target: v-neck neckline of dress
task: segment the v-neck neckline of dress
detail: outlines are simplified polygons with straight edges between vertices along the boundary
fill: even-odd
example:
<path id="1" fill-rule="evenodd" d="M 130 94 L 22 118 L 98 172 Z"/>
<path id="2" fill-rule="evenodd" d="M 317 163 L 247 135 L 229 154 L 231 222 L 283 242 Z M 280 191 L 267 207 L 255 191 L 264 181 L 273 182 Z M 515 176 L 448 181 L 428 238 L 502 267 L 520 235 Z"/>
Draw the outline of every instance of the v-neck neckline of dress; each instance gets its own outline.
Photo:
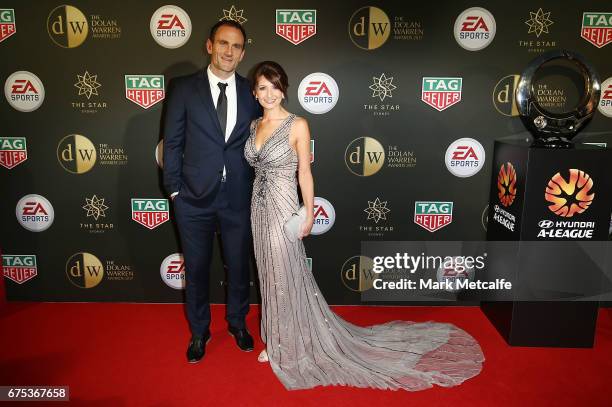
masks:
<path id="1" fill-rule="evenodd" d="M 259 154 L 263 149 L 270 139 L 272 139 L 276 134 L 284 125 L 289 119 L 289 118 L 293 116 L 293 114 L 289 114 L 286 118 L 284 118 L 280 124 L 275 128 L 262 144 L 259 149 L 257 149 L 256 142 L 257 130 L 262 120 L 262 118 L 260 118 L 255 128 L 253 143 L 254 151 L 255 149 L 256 154 Z"/>

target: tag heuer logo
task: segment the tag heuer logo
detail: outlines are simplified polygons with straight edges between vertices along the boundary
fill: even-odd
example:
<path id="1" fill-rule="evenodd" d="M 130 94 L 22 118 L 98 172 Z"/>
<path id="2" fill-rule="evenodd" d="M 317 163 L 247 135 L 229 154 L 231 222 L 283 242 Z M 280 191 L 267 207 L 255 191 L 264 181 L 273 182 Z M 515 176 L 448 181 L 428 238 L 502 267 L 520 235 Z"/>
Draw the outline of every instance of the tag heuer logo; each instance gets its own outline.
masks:
<path id="1" fill-rule="evenodd" d="M 0 9 L 0 43 L 17 32 L 16 31 L 15 16 L 14 9 Z"/>
<path id="2" fill-rule="evenodd" d="M 169 204 L 167 199 L 131 199 L 132 211 L 132 219 L 138 223 L 152 230 L 153 229 L 169 220 Z"/>
<path id="3" fill-rule="evenodd" d="M 414 222 L 430 232 L 434 232 L 451 223 L 453 218 L 452 214 L 453 208 L 453 202 L 438 202 L 416 201 L 415 205 Z"/>
<path id="4" fill-rule="evenodd" d="M 19 284 L 21 284 L 33 278 L 37 275 L 37 264 L 35 255 L 14 255 L 4 254 L 2 256 L 3 276 Z"/>
<path id="5" fill-rule="evenodd" d="M 297 45 L 316 34 L 316 10 L 282 10 L 276 9 L 276 33 L 295 45 Z"/>
<path id="6" fill-rule="evenodd" d="M 424 76 L 422 84 L 422 101 L 439 111 L 442 111 L 451 106 L 461 101 L 462 82 L 462 78 L 447 78 L 425 77 Z"/>
<path id="7" fill-rule="evenodd" d="M 612 13 L 594 12 L 585 12 L 583 15 L 581 33 L 581 37 L 600 49 L 611 42 L 612 42 Z"/>
<path id="8" fill-rule="evenodd" d="M 125 75 L 126 98 L 146 109 L 163 100 L 165 96 L 164 81 L 164 75 Z"/>
<path id="9" fill-rule="evenodd" d="M 26 139 L 23 137 L 0 137 L 0 165 L 8 169 L 12 169 L 13 168 L 27 159 L 27 154 Z"/>

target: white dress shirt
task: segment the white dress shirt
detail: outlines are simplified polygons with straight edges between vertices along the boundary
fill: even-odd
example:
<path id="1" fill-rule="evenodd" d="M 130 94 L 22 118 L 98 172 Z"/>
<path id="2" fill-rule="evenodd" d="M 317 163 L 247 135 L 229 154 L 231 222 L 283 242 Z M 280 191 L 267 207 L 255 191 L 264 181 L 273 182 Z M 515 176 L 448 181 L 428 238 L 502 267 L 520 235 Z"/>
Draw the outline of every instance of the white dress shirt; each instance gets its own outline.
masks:
<path id="1" fill-rule="evenodd" d="M 228 104 L 227 107 L 227 117 L 225 133 L 224 134 L 226 143 L 234 128 L 237 120 L 237 93 L 236 88 L 235 73 L 226 79 L 221 79 L 214 75 L 209 65 L 207 69 L 208 78 L 213 102 L 215 109 L 217 104 L 218 98 L 220 94 L 220 89 L 218 85 L 218 82 L 227 83 L 226 94 Z"/>
<path id="2" fill-rule="evenodd" d="M 216 109 L 218 98 L 221 92 L 218 83 L 220 82 L 227 83 L 226 92 L 225 90 L 227 101 L 227 115 L 226 126 L 224 135 L 226 143 L 229 138 L 235 126 L 237 119 L 237 93 L 236 89 L 235 72 L 228 79 L 221 79 L 214 75 L 209 65 L 207 69 L 208 78 L 212 97 L 215 108 Z M 226 169 L 224 165 L 223 172 L 223 178 L 226 178 Z"/>

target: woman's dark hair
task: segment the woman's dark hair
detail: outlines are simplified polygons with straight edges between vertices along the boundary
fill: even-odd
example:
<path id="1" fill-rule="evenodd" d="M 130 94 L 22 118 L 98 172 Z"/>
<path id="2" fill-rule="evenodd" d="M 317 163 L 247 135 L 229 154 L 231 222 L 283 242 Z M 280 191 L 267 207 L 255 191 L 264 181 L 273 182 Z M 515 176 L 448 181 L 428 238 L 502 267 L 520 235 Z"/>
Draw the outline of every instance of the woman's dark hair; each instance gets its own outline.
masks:
<path id="1" fill-rule="evenodd" d="M 209 36 L 209 40 L 214 43 L 214 38 L 217 31 L 221 26 L 227 26 L 235 28 L 239 30 L 242 34 L 244 41 L 243 47 L 245 47 L 247 42 L 246 33 L 242 25 L 235 21 L 231 20 L 221 20 L 211 27 Z"/>
<path id="2" fill-rule="evenodd" d="M 253 77 L 251 83 L 251 87 L 252 91 L 255 91 L 257 85 L 257 81 L 260 76 L 262 76 L 272 83 L 275 87 L 281 91 L 286 99 L 288 98 L 287 91 L 288 87 L 289 87 L 287 74 L 281 66 L 281 65 L 273 61 L 263 61 L 257 65 L 253 72 Z"/>

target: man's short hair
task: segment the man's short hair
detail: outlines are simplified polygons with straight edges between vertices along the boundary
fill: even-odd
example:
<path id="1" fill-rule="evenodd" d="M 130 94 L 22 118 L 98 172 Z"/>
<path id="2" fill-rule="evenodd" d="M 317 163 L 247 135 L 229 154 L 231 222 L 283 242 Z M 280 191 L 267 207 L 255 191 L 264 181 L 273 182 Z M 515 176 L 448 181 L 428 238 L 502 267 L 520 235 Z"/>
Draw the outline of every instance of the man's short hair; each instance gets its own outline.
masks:
<path id="1" fill-rule="evenodd" d="M 247 39 L 245 31 L 241 24 L 235 21 L 231 20 L 219 20 L 216 24 L 212 26 L 209 36 L 209 40 L 214 44 L 214 38 L 218 29 L 223 26 L 227 26 L 235 28 L 239 30 L 242 34 L 244 41 L 244 46 L 246 46 Z"/>

